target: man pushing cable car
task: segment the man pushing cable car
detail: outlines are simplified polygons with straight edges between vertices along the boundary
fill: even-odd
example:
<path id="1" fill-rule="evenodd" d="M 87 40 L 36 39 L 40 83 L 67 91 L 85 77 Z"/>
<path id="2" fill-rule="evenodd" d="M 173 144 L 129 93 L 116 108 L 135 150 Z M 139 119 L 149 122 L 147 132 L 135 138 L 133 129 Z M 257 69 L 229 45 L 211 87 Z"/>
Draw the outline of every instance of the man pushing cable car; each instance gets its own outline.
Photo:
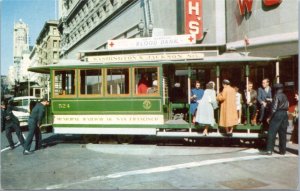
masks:
<path id="1" fill-rule="evenodd" d="M 24 155 L 28 155 L 33 153 L 30 149 L 33 138 L 33 136 L 35 136 L 36 142 L 35 146 L 35 150 L 39 150 L 41 147 L 42 137 L 40 129 L 42 122 L 43 119 L 45 115 L 45 106 L 49 105 L 49 103 L 47 99 L 45 98 L 43 98 L 40 102 L 35 105 L 32 111 L 28 121 L 28 129 L 29 129 L 27 137 L 24 144 L 24 149 L 23 153 Z"/>

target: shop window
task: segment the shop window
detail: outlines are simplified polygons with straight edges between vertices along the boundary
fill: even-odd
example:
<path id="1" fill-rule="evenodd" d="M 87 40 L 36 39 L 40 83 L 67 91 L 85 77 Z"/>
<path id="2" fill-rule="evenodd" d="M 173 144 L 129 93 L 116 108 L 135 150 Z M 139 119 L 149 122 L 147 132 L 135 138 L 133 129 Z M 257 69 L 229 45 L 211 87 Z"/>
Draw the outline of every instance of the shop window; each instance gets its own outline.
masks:
<path id="1" fill-rule="evenodd" d="M 102 93 L 101 88 L 102 90 L 102 74 L 101 70 L 81 70 L 80 73 L 80 94 L 83 95 L 87 95 L 98 94 L 98 95 Z"/>
<path id="2" fill-rule="evenodd" d="M 156 67 L 152 68 L 135 68 L 135 94 L 140 95 L 159 94 L 159 87 L 158 72 L 158 68 Z"/>
<path id="3" fill-rule="evenodd" d="M 125 68 L 127 69 L 107 69 L 107 80 L 106 78 L 107 84 L 107 94 L 110 95 L 117 94 L 115 95 L 125 94 L 129 94 L 129 69 Z"/>
<path id="4" fill-rule="evenodd" d="M 56 96 L 75 95 L 75 71 L 73 70 L 67 70 L 63 71 L 55 71 L 54 80 L 54 95 Z"/>

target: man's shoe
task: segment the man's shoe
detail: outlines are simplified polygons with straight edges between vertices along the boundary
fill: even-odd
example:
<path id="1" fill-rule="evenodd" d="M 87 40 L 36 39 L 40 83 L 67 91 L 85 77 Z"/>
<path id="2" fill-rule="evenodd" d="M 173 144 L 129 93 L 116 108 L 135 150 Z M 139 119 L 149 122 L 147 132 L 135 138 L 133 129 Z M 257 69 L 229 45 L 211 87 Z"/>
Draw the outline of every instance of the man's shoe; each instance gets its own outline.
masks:
<path id="1" fill-rule="evenodd" d="M 260 152 L 260 154 L 265 155 L 272 155 L 272 151 L 264 151 Z"/>
<path id="2" fill-rule="evenodd" d="M 13 150 L 15 147 L 14 146 L 10 146 L 9 149 L 9 150 Z"/>
<path id="3" fill-rule="evenodd" d="M 33 154 L 33 151 L 24 150 L 23 153 L 24 155 L 28 155 Z"/>
<path id="4" fill-rule="evenodd" d="M 283 155 L 287 154 L 285 153 L 287 152 L 281 152 L 278 154 Z"/>

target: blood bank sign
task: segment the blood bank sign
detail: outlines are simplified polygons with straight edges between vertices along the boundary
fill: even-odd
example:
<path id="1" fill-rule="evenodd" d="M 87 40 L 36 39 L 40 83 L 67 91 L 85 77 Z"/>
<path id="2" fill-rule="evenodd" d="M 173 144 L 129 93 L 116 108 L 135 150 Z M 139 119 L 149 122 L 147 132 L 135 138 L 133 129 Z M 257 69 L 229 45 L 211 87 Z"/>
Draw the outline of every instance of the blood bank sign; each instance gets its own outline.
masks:
<path id="1" fill-rule="evenodd" d="M 185 34 L 193 34 L 196 36 L 196 40 L 201 40 L 203 37 L 203 21 L 202 17 L 203 13 L 203 7 L 202 0 L 184 0 L 185 14 Z"/>

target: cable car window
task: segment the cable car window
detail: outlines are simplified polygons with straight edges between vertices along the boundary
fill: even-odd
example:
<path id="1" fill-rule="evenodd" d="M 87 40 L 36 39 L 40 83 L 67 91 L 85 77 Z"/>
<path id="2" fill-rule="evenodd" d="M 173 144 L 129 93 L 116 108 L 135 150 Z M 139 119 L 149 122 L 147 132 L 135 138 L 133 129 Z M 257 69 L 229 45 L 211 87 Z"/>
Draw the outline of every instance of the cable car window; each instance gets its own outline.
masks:
<path id="1" fill-rule="evenodd" d="M 55 71 L 54 82 L 54 95 L 58 96 L 63 95 L 75 95 L 75 71 L 73 70 L 67 70 L 65 71 Z"/>
<path id="2" fill-rule="evenodd" d="M 159 89 L 158 72 L 158 68 L 156 67 L 152 67 L 154 68 L 135 68 L 135 94 L 140 95 L 159 94 Z"/>
<path id="3" fill-rule="evenodd" d="M 109 95 L 118 94 L 116 95 L 123 94 L 129 94 L 129 69 L 121 69 L 117 68 L 119 69 L 107 69 L 107 80 L 106 78 L 107 86 L 107 94 Z"/>
<path id="4" fill-rule="evenodd" d="M 102 73 L 100 69 L 98 70 L 81 70 L 80 73 L 80 94 L 85 95 L 97 94 L 101 94 L 102 93 L 101 88 L 102 90 Z"/>

